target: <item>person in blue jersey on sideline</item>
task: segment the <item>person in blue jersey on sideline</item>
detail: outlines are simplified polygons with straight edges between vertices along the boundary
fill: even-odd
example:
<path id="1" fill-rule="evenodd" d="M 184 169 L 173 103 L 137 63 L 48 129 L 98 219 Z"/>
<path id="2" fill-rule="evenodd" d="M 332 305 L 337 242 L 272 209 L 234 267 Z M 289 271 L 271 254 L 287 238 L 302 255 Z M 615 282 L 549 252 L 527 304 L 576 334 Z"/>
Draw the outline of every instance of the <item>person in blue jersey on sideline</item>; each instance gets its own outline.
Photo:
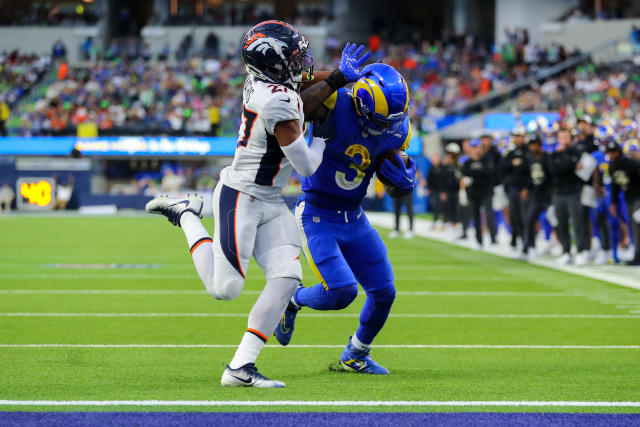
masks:
<path id="1" fill-rule="evenodd" d="M 395 298 L 394 276 L 384 243 L 363 212 L 361 204 L 376 168 L 399 195 L 409 195 L 415 188 L 416 163 L 410 158 L 408 167 L 398 154 L 395 165 L 387 158 L 377 167 L 382 154 L 390 150 L 407 150 L 411 136 L 411 128 L 408 116 L 409 94 L 405 79 L 389 65 L 375 63 L 363 68 L 359 79 L 351 89 L 342 88 L 332 92 L 319 110 L 313 113 L 316 120 L 313 130 L 314 136 L 328 139 L 323 161 L 315 173 L 302 181 L 303 194 L 298 200 L 295 212 L 297 223 L 302 239 L 304 253 L 310 266 L 320 283 L 310 287 L 299 286 L 274 333 L 283 346 L 290 342 L 297 312 L 304 306 L 319 310 L 340 310 L 348 306 L 357 296 L 359 282 L 366 294 L 366 301 L 361 313 L 359 326 L 342 352 L 337 366 L 341 370 L 372 374 L 389 374 L 388 370 L 370 357 L 370 345 L 385 323 Z"/>

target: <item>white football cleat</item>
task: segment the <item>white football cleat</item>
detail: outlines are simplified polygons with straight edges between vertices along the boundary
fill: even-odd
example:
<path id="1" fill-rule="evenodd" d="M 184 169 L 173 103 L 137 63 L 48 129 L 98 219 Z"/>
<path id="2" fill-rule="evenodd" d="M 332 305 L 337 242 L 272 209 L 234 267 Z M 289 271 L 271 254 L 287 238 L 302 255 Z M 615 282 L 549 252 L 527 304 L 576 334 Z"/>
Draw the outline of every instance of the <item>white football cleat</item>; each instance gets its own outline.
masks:
<path id="1" fill-rule="evenodd" d="M 400 234 L 399 231 L 395 230 L 391 231 L 393 232 L 390 232 L 388 237 L 391 238 L 398 238 Z"/>
<path id="2" fill-rule="evenodd" d="M 407 231 L 405 231 L 404 236 L 405 239 L 411 239 L 415 236 L 414 235 L 413 231 L 409 230 Z"/>
<path id="3" fill-rule="evenodd" d="M 285 383 L 276 380 L 272 380 L 259 373 L 254 363 L 248 363 L 236 369 L 229 368 L 228 364 L 224 371 L 221 380 L 221 385 L 227 387 L 244 387 L 267 388 L 278 388 L 285 387 Z"/>
<path id="4" fill-rule="evenodd" d="M 590 255 L 589 251 L 580 251 L 582 252 L 578 253 L 575 259 L 575 265 L 578 266 L 583 266 L 588 264 L 590 259 Z"/>
<path id="5" fill-rule="evenodd" d="M 202 197 L 198 195 L 188 195 L 183 198 L 173 198 L 162 195 L 148 202 L 145 208 L 147 212 L 166 216 L 169 221 L 174 225 L 180 226 L 180 219 L 183 213 L 187 212 L 191 212 L 195 215 L 201 218 L 201 214 L 203 203 Z"/>
<path id="6" fill-rule="evenodd" d="M 571 255 L 567 253 L 566 253 L 562 255 L 556 260 L 556 263 L 559 265 L 566 265 L 571 264 L 572 260 Z"/>
<path id="7" fill-rule="evenodd" d="M 599 265 L 603 265 L 607 264 L 612 257 L 611 251 L 602 250 L 602 249 L 597 251 L 597 253 L 594 259 L 594 264 Z"/>

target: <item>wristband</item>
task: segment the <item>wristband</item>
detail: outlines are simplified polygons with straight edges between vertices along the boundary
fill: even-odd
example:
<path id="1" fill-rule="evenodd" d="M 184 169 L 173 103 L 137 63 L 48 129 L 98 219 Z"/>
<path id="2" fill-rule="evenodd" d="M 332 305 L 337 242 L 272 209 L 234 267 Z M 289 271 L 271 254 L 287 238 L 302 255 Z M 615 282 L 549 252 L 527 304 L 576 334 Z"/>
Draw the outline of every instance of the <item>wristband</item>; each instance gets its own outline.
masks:
<path id="1" fill-rule="evenodd" d="M 347 82 L 346 78 L 340 69 L 336 69 L 324 80 L 334 92 L 344 86 Z"/>

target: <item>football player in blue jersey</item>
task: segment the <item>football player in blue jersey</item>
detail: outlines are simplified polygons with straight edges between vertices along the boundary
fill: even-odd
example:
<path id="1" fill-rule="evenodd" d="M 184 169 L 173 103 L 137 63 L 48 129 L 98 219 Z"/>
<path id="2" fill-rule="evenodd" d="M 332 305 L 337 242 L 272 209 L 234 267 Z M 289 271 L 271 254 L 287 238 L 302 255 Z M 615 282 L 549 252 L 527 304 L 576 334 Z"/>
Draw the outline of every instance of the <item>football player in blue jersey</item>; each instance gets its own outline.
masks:
<path id="1" fill-rule="evenodd" d="M 384 243 L 363 212 L 361 204 L 376 168 L 397 194 L 408 195 L 415 189 L 416 163 L 408 157 L 408 166 L 398 154 L 393 162 L 381 155 L 391 150 L 403 151 L 408 147 L 411 136 L 411 128 L 408 116 L 409 96 L 407 85 L 402 76 L 389 65 L 377 63 L 362 68 L 359 79 L 351 89 L 333 88 L 330 75 L 326 85 L 316 84 L 317 92 L 329 97 L 310 115 L 316 119 L 313 131 L 314 137 L 326 137 L 327 143 L 322 163 L 315 173 L 302 181 L 303 194 L 297 202 L 295 214 L 306 258 L 319 283 L 310 287 L 299 286 L 274 333 L 281 345 L 287 345 L 291 339 L 297 312 L 304 306 L 319 310 L 339 310 L 348 306 L 357 296 L 359 282 L 366 294 L 366 300 L 360 316 L 360 324 L 341 354 L 338 366 L 343 370 L 372 374 L 386 374 L 390 372 L 370 357 L 370 345 L 385 323 L 395 298 L 394 276 Z M 314 104 L 305 100 L 305 106 Z"/>

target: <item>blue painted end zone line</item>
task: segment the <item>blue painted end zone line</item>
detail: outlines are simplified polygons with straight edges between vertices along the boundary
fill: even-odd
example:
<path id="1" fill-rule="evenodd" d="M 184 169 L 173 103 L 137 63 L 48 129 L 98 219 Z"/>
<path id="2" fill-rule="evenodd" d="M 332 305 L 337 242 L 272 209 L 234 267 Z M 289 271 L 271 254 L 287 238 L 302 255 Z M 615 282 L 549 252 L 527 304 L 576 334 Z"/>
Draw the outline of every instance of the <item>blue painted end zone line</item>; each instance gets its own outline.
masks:
<path id="1" fill-rule="evenodd" d="M 640 414 L 574 414 L 552 413 L 324 413 L 195 413 L 139 412 L 71 412 L 67 413 L 37 412 L 0 412 L 0 424 L 7 426 L 29 426 L 38 425 L 57 426 L 94 425 L 113 426 L 128 425 L 147 426 L 170 425 L 208 426 L 215 425 L 250 426 L 330 426 L 343 425 L 369 427 L 373 425 L 428 426 L 473 425 L 488 426 L 541 425 L 570 426 L 582 425 L 587 426 L 632 426 L 640 424 Z"/>

